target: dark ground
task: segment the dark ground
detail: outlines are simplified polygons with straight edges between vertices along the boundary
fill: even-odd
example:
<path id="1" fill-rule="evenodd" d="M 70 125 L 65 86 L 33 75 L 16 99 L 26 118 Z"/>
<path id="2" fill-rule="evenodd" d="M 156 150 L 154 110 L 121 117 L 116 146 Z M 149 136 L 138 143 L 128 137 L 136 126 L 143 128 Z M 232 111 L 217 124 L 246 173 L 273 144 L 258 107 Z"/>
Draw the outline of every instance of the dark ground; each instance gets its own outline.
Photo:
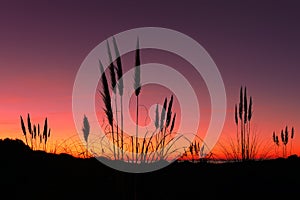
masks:
<path id="1" fill-rule="evenodd" d="M 298 199 L 300 195 L 300 158 L 293 156 L 286 159 L 279 159 L 247 162 L 215 164 L 207 163 L 175 162 L 163 169 L 148 173 L 133 174 L 116 171 L 102 164 L 97 159 L 79 159 L 68 155 L 60 154 L 62 155 L 49 154 L 39 151 L 33 152 L 19 140 L 12 140 L 6 139 L 0 141 L 0 195 L 10 196 L 2 199 L 20 199 L 24 198 L 35 199 L 77 199 L 81 198 L 88 199 L 127 199 L 131 200 L 138 199 L 208 199 L 206 198 L 215 199 L 219 198 L 230 199 L 270 198 Z M 134 186 L 136 182 L 136 189 Z"/>

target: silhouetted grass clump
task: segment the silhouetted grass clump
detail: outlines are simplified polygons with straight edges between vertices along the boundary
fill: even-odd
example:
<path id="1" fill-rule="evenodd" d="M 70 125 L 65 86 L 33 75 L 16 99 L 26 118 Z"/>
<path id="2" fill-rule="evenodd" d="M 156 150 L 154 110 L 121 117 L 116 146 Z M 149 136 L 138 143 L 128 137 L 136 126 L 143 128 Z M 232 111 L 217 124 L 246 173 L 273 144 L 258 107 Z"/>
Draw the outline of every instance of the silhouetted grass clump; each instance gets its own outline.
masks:
<path id="1" fill-rule="evenodd" d="M 102 152 L 112 152 L 112 159 L 116 160 L 120 160 L 137 163 L 143 163 L 154 162 L 160 160 L 167 159 L 168 156 L 180 151 L 173 146 L 182 136 L 173 132 L 174 130 L 176 118 L 176 113 L 172 113 L 173 101 L 173 94 L 170 98 L 170 102 L 166 97 L 164 101 L 162 110 L 160 112 L 157 105 L 156 110 L 155 123 L 154 121 L 155 130 L 147 132 L 144 137 L 141 137 L 139 133 L 139 105 L 140 107 L 139 97 L 141 93 L 142 86 L 141 81 L 141 72 L 140 68 L 141 64 L 140 45 L 139 38 L 137 41 L 135 53 L 134 74 L 133 83 L 134 93 L 136 97 L 136 130 L 135 135 L 130 136 L 124 132 L 123 121 L 123 102 L 122 100 L 124 85 L 122 78 L 123 74 L 122 63 L 117 44 L 116 39 L 113 37 L 113 43 L 116 57 L 115 62 L 112 58 L 109 44 L 107 41 L 107 48 L 109 61 L 110 63 L 108 68 L 110 77 L 110 88 L 109 83 L 101 61 L 99 62 L 100 66 L 101 80 L 102 86 L 100 92 L 104 106 L 104 112 L 110 128 L 107 132 L 106 136 L 110 135 L 110 139 L 112 144 L 112 150 L 111 145 L 107 144 L 106 150 L 102 150 Z M 120 101 L 120 105 L 118 107 L 117 94 L 119 94 Z M 115 105 L 115 111 L 113 111 L 112 105 L 113 101 Z M 111 98 L 111 93 L 113 93 L 115 98 Z M 120 106 L 120 113 L 118 110 Z"/>
<path id="2" fill-rule="evenodd" d="M 43 130 L 41 130 L 40 125 L 41 124 L 32 124 L 31 119 L 29 113 L 27 116 L 27 131 L 26 129 L 24 121 L 22 116 L 20 116 L 21 126 L 22 131 L 25 138 L 25 141 L 28 146 L 33 150 L 41 150 L 41 149 L 45 151 L 47 150 L 47 143 L 50 137 L 51 131 L 52 130 L 48 127 L 48 123 L 47 118 L 45 118 Z"/>
<path id="3" fill-rule="evenodd" d="M 247 161 L 257 159 L 264 159 L 270 156 L 271 148 L 272 146 L 268 143 L 262 141 L 258 136 L 255 129 L 252 129 L 251 124 L 252 119 L 253 115 L 253 100 L 251 96 L 248 101 L 247 88 L 240 87 L 239 104 L 235 104 L 234 111 L 234 121 L 236 125 L 236 139 L 230 139 L 227 144 L 223 144 L 219 142 L 220 147 L 222 152 L 227 160 L 243 161 Z"/>
<path id="4" fill-rule="evenodd" d="M 282 147 L 282 155 L 284 158 L 287 157 L 287 145 L 290 140 L 291 147 L 290 145 L 290 155 L 292 155 L 292 141 L 294 138 L 294 134 L 295 132 L 294 127 L 292 127 L 291 132 L 291 134 L 289 134 L 288 126 L 286 126 L 285 129 L 283 129 L 281 130 L 280 135 L 281 140 L 279 140 L 279 136 L 277 135 L 275 131 L 274 131 L 272 136 L 274 144 L 275 144 L 275 153 L 278 154 L 277 148 L 278 149 L 281 145 Z"/>
<path id="5" fill-rule="evenodd" d="M 247 89 L 245 86 L 244 91 L 244 95 L 243 93 L 243 89 L 241 86 L 240 93 L 240 98 L 239 107 L 237 110 L 237 105 L 235 105 L 235 121 L 237 128 L 237 155 L 240 156 L 243 161 L 246 160 L 252 159 L 254 158 L 255 148 L 256 148 L 255 143 L 250 143 L 251 132 L 251 128 L 252 110 L 252 98 L 250 95 L 249 106 L 248 105 Z M 238 129 L 238 125 L 240 125 L 240 129 Z"/>

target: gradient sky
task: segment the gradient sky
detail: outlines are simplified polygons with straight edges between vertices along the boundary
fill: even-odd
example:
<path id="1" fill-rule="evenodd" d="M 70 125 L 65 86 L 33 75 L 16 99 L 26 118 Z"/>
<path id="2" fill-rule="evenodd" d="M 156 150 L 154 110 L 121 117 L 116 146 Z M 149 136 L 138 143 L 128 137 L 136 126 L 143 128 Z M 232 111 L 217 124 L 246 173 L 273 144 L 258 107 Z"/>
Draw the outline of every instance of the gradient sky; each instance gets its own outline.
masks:
<path id="1" fill-rule="evenodd" d="M 239 89 L 241 85 L 247 86 L 248 94 L 253 97 L 254 103 L 253 126 L 257 129 L 257 133 L 265 138 L 271 138 L 273 130 L 278 132 L 286 126 L 294 126 L 296 130 L 295 143 L 295 152 L 300 154 L 300 138 L 297 133 L 300 128 L 300 95 L 298 87 L 300 86 L 300 55 L 300 28 L 299 23 L 300 15 L 299 11 L 300 3 L 296 1 L 187 1 L 176 3 L 172 1 L 132 1 L 128 2 L 104 1 L 1 1 L 0 14 L 0 67 L 0 138 L 9 137 L 22 138 L 19 119 L 20 115 L 25 116 L 30 113 L 33 121 L 42 123 L 45 117 L 49 117 L 49 124 L 53 131 L 53 135 L 61 138 L 77 135 L 72 116 L 72 93 L 73 85 L 77 71 L 85 58 L 92 49 L 108 37 L 123 31 L 134 28 L 152 26 L 170 28 L 181 32 L 195 39 L 206 49 L 217 65 L 224 81 L 227 95 L 228 111 L 222 137 L 226 138 L 235 133 L 234 114 L 234 104 L 239 100 Z M 165 63 L 176 67 L 176 63 L 166 58 Z M 183 73 L 192 74 L 188 67 Z M 202 97 L 206 103 L 209 99 Z M 205 133 L 205 122 L 202 129 Z"/>

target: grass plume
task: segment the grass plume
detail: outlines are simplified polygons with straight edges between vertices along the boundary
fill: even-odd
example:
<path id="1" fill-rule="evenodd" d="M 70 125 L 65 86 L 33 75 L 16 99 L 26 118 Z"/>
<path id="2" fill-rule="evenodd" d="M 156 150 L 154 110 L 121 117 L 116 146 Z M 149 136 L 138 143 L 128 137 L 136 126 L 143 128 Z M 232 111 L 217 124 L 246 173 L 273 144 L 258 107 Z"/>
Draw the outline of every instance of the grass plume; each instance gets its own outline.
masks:
<path id="1" fill-rule="evenodd" d="M 135 66 L 134 81 L 134 85 L 136 100 L 136 144 L 135 142 L 136 150 L 136 162 L 138 158 L 137 155 L 138 157 L 138 124 L 139 114 L 138 110 L 139 104 L 139 98 L 138 98 L 141 91 L 141 86 L 140 67 L 141 63 L 140 58 L 139 39 L 137 39 L 136 53 L 135 56 Z"/>
<path id="2" fill-rule="evenodd" d="M 122 161 L 124 158 L 124 133 L 123 128 L 124 130 L 123 115 L 123 101 L 124 83 L 122 78 L 123 74 L 122 63 L 118 47 L 115 37 L 113 37 L 113 43 L 116 59 L 116 66 L 117 64 L 116 71 L 118 83 L 118 90 L 120 98 L 120 110 L 121 114 L 120 118 L 121 128 L 121 145 Z"/>
<path id="3" fill-rule="evenodd" d="M 83 120 L 83 128 L 82 128 L 84 139 L 86 143 L 86 156 L 88 156 L 88 150 L 89 148 L 88 143 L 88 139 L 90 132 L 90 125 L 87 117 L 85 116 L 87 115 L 84 115 Z"/>
<path id="4" fill-rule="evenodd" d="M 113 61 L 110 48 L 108 41 L 107 42 L 107 48 L 109 60 L 109 68 L 110 76 L 111 82 L 110 80 L 111 86 L 111 88 L 114 94 L 115 110 L 116 128 L 116 141 L 118 149 L 117 154 L 118 160 L 119 158 L 119 125 L 117 111 L 118 113 L 117 99 L 116 90 L 117 92 L 116 81 L 116 72 L 115 74 L 116 68 Z"/>
<path id="5" fill-rule="evenodd" d="M 109 124 L 111 128 L 111 132 L 113 143 L 113 154 L 115 159 L 116 159 L 115 146 L 114 130 L 113 119 L 113 113 L 111 103 L 111 98 L 108 83 L 104 69 L 102 64 L 100 60 L 99 62 L 99 66 L 101 75 L 102 85 L 102 90 L 104 91 L 100 91 L 100 93 L 102 97 L 102 99 L 105 105 L 104 111 L 108 120 Z"/>
<path id="6" fill-rule="evenodd" d="M 44 148 L 43 149 L 45 152 L 47 149 L 47 143 L 50 136 L 51 130 L 48 126 L 47 118 L 45 118 L 43 134 L 40 133 L 40 124 L 33 124 L 30 117 L 30 115 L 28 112 L 27 117 L 27 129 L 30 136 L 30 148 L 33 150 L 37 150 L 40 149 L 40 145 L 43 145 Z M 29 146 L 28 142 L 27 133 L 24 121 L 22 116 L 20 116 L 21 126 L 22 132 L 25 138 L 26 145 L 28 145 Z"/>
<path id="7" fill-rule="evenodd" d="M 23 134 L 25 138 L 26 143 L 28 146 L 27 135 L 26 130 L 23 118 L 21 117 L 23 116 L 20 116 L 21 126 Z"/>

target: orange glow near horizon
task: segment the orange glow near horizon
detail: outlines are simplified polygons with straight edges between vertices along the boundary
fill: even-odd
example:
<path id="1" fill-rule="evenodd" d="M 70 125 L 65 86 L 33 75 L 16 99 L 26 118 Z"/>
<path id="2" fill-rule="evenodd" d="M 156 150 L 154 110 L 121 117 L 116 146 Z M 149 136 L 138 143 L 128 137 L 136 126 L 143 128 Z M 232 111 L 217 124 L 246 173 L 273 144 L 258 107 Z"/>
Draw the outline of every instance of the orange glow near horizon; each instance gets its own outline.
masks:
<path id="1" fill-rule="evenodd" d="M 59 78 L 55 85 L 51 82 L 41 79 L 30 78 L 28 82 L 28 77 L 17 76 L 19 77 L 12 77 L 13 81 L 20 80 L 23 84 L 21 89 L 19 85 L 12 85 L 8 88 L 4 87 L 0 88 L 2 93 L 6 92 L 8 94 L 4 97 L 0 98 L 0 108 L 1 112 L 0 119 L 0 138 L 15 138 L 24 139 L 21 129 L 20 120 L 20 114 L 25 120 L 28 112 L 30 115 L 33 123 L 38 123 L 43 124 L 46 116 L 48 119 L 48 123 L 52 133 L 49 141 L 54 145 L 58 145 L 69 138 L 78 141 L 83 132 L 77 132 L 74 124 L 72 112 L 72 89 L 74 78 L 73 76 L 67 79 Z M 278 134 L 286 126 L 295 128 L 295 137 L 292 142 L 292 153 L 300 155 L 300 137 L 298 137 L 299 124 L 298 119 L 298 113 L 289 107 L 285 109 L 285 105 L 279 105 L 268 101 L 265 95 L 255 88 L 248 87 L 248 95 L 253 96 L 253 116 L 252 129 L 257 135 L 259 140 L 261 153 L 266 153 L 263 151 L 270 151 L 268 147 L 274 150 L 275 147 L 272 141 L 272 134 L 274 130 Z M 229 139 L 235 140 L 236 132 L 236 127 L 234 121 L 234 106 L 238 99 L 240 86 L 231 87 L 226 84 L 227 79 L 224 79 L 227 95 L 227 115 L 223 130 L 218 141 L 230 149 Z M 210 109 L 209 96 L 205 85 L 197 78 L 191 79 L 191 83 L 197 91 L 197 95 L 199 99 L 201 116 L 197 136 L 203 139 L 207 130 L 210 118 Z M 165 97 L 170 98 L 171 92 L 166 88 L 149 85 L 142 89 L 140 97 L 140 106 L 149 109 L 151 105 L 158 103 L 162 106 Z M 102 109 L 103 107 L 102 101 L 98 96 L 97 107 L 99 122 L 106 118 Z M 175 96 L 174 103 L 174 110 L 177 114 L 176 127 L 180 121 L 180 105 Z M 130 107 L 132 121 L 135 120 L 135 100 L 133 95 Z M 220 144 L 217 143 L 212 152 L 221 158 Z M 141 119 L 146 119 L 147 113 L 145 109 L 140 110 Z M 8 77 L 4 77 L 1 81 L 1 86 L 10 81 Z M 165 60 L 172 63 L 170 56 L 164 55 Z M 179 62 L 174 64 L 176 68 L 180 70 L 179 66 L 183 63 Z M 186 76 L 191 76 L 192 73 L 184 72 Z M 147 120 L 140 120 L 147 124 L 151 121 Z M 56 76 L 53 71 L 49 76 Z M 269 154 L 276 157 L 273 151 Z M 290 148 L 290 141 L 287 146 Z M 279 152 L 277 156 L 282 156 Z"/>
<path id="2" fill-rule="evenodd" d="M 295 136 L 292 142 L 292 154 L 300 155 L 300 139 L 298 135 L 297 123 L 286 124 L 281 122 L 281 118 L 274 115 L 273 120 L 269 120 L 267 121 L 260 117 L 258 113 L 263 112 L 259 109 L 259 105 L 254 104 L 254 111 L 252 127 L 254 132 L 257 134 L 260 147 L 260 152 L 257 154 L 263 154 L 268 152 L 270 157 L 282 156 L 282 145 L 277 150 L 277 154 L 274 152 L 276 148 L 272 140 L 272 134 L 274 130 L 278 135 L 283 128 L 287 125 L 290 129 L 293 125 L 295 129 Z M 73 121 L 70 101 L 66 101 L 65 106 L 62 107 L 69 108 L 64 112 L 56 113 L 35 111 L 30 113 L 32 123 L 38 123 L 43 124 L 45 117 L 47 117 L 49 126 L 52 132 L 49 143 L 58 146 L 64 142 L 68 143 L 64 140 L 77 141 L 78 145 L 84 146 L 84 142 L 80 143 L 81 132 L 77 133 Z M 2 114 L 0 117 L 0 128 L 1 138 L 13 138 L 24 139 L 21 129 L 19 117 L 21 116 L 17 109 L 15 111 L 2 109 Z M 233 109 L 228 109 L 227 116 L 222 134 L 221 134 L 218 142 L 226 146 L 229 152 L 231 148 L 229 142 L 231 139 L 235 141 L 236 133 L 236 127 L 234 121 L 234 114 Z M 217 158 L 224 158 L 220 144 L 216 144 L 215 148 L 212 151 Z M 25 120 L 28 112 L 23 111 L 21 114 Z M 287 146 L 289 156 L 291 145 L 291 141 L 290 141 Z M 205 122 L 201 129 L 207 129 L 207 122 Z M 198 136 L 202 136 L 206 134 L 199 130 Z M 140 96 L 144 96 L 142 92 Z M 162 100 L 158 103 L 162 104 Z M 104 119 L 105 116 L 101 115 Z M 14 102 L 15 100 L 10 101 Z M 74 153 L 75 157 L 76 153 Z"/>
<path id="3" fill-rule="evenodd" d="M 76 25 L 71 17 L 69 23 L 58 28 L 56 22 L 51 21 L 49 25 L 42 20 L 35 25 L 28 25 L 36 31 L 29 31 L 23 28 L 34 20 L 22 21 L 25 16 L 21 15 L 10 28 L 14 27 L 18 30 L 6 29 L 2 31 L 4 35 L 1 42 L 0 73 L 0 138 L 16 138 L 24 140 L 20 122 L 20 115 L 25 119 L 29 112 L 33 123 L 43 124 L 46 117 L 48 118 L 48 124 L 51 129 L 51 136 L 49 140 L 53 148 L 69 144 L 72 152 L 78 143 L 80 154 L 85 143 L 80 141 L 82 130 L 77 131 L 74 123 L 72 111 L 72 96 L 73 86 L 77 71 L 88 53 L 101 41 L 124 28 L 111 31 L 112 26 L 106 18 L 100 17 L 103 22 L 94 21 L 95 25 L 88 27 L 98 29 L 89 31 L 81 27 L 65 30 L 71 25 Z M 257 32 L 237 35 L 233 34 L 217 35 L 223 31 L 224 26 L 213 26 L 205 21 L 201 30 L 196 30 L 194 23 L 190 25 L 184 24 L 189 29 L 185 32 L 203 44 L 217 65 L 224 82 L 227 98 L 227 110 L 225 124 L 219 139 L 212 151 L 217 157 L 222 157 L 221 144 L 230 150 L 230 140 L 235 141 L 236 133 L 236 128 L 234 120 L 234 106 L 239 100 L 239 90 L 241 86 L 247 86 L 248 96 L 253 96 L 253 116 L 251 124 L 252 130 L 258 136 L 259 154 L 263 154 L 267 152 L 274 157 L 282 155 L 282 146 L 276 149 L 272 140 L 273 130 L 278 134 L 287 126 L 295 128 L 295 138 L 287 144 L 288 153 L 300 155 L 300 129 L 299 94 L 298 90 L 299 82 L 299 57 L 297 53 L 299 46 L 295 41 L 299 38 L 297 33 L 293 41 L 293 35 L 278 31 L 277 23 L 272 34 L 287 34 L 276 36 L 281 39 L 277 41 L 286 51 L 278 51 L 282 48 L 274 48 L 274 42 L 268 34 L 261 33 L 261 26 L 257 27 Z M 198 130 L 195 134 L 201 138 L 205 137 L 210 120 L 211 113 L 210 97 L 205 82 L 199 73 L 184 59 L 167 52 L 150 50 L 141 51 L 141 63 L 159 63 L 171 66 L 187 78 L 194 90 L 199 101 L 200 117 Z M 148 85 L 142 88 L 140 96 L 140 118 L 139 123 L 143 126 L 151 123 L 146 110 L 159 103 L 162 107 L 165 96 L 169 99 L 172 91 L 167 88 Z M 247 29 L 255 31 L 255 27 L 248 28 L 258 23 L 244 23 L 233 26 L 229 25 L 228 33 L 238 33 Z M 124 73 L 134 66 L 134 53 L 127 53 L 122 60 L 124 67 Z M 103 105 L 100 97 L 96 96 L 97 100 L 96 105 L 97 115 L 100 124 L 107 121 L 103 111 Z M 179 116 L 189 119 L 189 116 L 181 116 L 180 105 L 175 95 L 174 110 L 178 116 L 176 123 L 177 128 L 180 124 Z M 130 102 L 130 118 L 123 119 L 135 121 L 135 99 L 133 95 Z M 43 25 L 44 29 L 34 29 Z M 94 14 L 98 15 L 100 10 L 96 10 Z M 61 19 L 69 20 L 64 17 L 64 11 Z M 104 33 L 102 27 L 108 27 Z M 255 42 L 248 38 L 257 38 Z M 20 19 L 23 26 L 18 25 Z M 86 21 L 82 20 L 85 28 Z M 288 30 L 282 27 L 281 31 Z M 14 34 L 20 32 L 21 36 Z M 62 151 L 68 147 L 63 146 Z M 64 22 L 59 18 L 58 22 Z M 49 33 L 55 30 L 59 32 Z M 68 12 L 74 11 L 70 8 Z M 253 15 L 252 10 L 249 16 Z M 233 30 L 234 26 L 238 31 Z M 233 23 L 233 19 L 228 20 Z M 225 18 L 229 16 L 224 14 Z M 190 20 L 181 20 L 187 22 Z"/>

